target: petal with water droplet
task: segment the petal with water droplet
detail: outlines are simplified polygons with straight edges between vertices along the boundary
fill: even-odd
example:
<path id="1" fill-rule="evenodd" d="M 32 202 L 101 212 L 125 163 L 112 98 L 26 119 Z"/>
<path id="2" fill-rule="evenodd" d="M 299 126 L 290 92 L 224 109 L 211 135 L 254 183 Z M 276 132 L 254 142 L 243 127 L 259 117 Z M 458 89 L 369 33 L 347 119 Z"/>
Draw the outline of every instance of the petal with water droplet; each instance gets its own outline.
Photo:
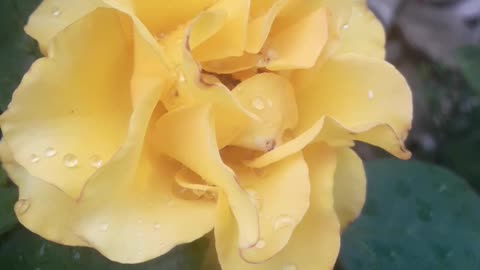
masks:
<path id="1" fill-rule="evenodd" d="M 222 269 L 237 270 L 274 269 L 283 269 L 294 266 L 299 270 L 332 269 L 337 258 L 340 244 L 340 230 L 333 206 L 333 177 L 336 163 L 335 152 L 330 148 L 324 145 L 317 144 L 313 146 L 309 146 L 306 150 L 305 159 L 308 163 L 311 182 L 310 207 L 293 232 L 285 247 L 273 257 L 263 262 L 255 264 L 248 264 L 233 248 L 237 239 L 236 228 L 232 222 L 224 222 L 232 219 L 231 214 L 225 204 L 224 198 L 220 198 L 219 205 L 219 213 L 215 230 L 216 247 Z M 265 250 L 269 247 L 269 241 L 265 239 L 266 243 Z M 257 254 L 264 249 L 256 249 Z"/>

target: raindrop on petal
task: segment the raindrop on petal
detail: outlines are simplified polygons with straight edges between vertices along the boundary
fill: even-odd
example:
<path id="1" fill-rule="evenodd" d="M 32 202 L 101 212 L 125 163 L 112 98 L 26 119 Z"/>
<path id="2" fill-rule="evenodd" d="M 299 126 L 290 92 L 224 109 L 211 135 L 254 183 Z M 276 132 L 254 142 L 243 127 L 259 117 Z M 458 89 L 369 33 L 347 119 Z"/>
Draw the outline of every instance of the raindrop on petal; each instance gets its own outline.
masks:
<path id="1" fill-rule="evenodd" d="M 29 158 L 31 163 L 35 163 L 34 164 L 39 162 L 40 161 L 40 157 L 38 155 L 34 154 L 31 154 Z"/>
<path id="2" fill-rule="evenodd" d="M 75 155 L 71 154 L 66 154 L 63 159 L 63 163 L 66 167 L 71 168 L 73 168 L 77 166 L 78 164 L 78 159 Z"/>
<path id="3" fill-rule="evenodd" d="M 286 264 L 288 265 L 284 265 L 282 268 L 282 270 L 296 270 L 297 268 L 297 266 L 293 264 Z"/>
<path id="4" fill-rule="evenodd" d="M 253 108 L 254 108 L 260 111 L 264 109 L 265 108 L 265 104 L 263 100 L 261 99 L 263 98 L 257 97 L 253 99 L 251 104 Z"/>
<path id="5" fill-rule="evenodd" d="M 103 163 L 103 161 L 99 155 L 94 155 L 90 157 L 89 161 L 90 165 L 94 168 L 95 168 L 99 169 L 98 168 L 102 167 Z"/>
<path id="6" fill-rule="evenodd" d="M 295 223 L 293 219 L 291 217 L 287 216 L 280 216 L 276 218 L 273 225 L 274 230 L 276 231 L 286 227 L 293 226 Z"/>
<path id="7" fill-rule="evenodd" d="M 56 7 L 57 8 L 53 8 L 52 13 L 52 15 L 56 17 L 60 15 L 61 13 L 60 9 Z"/>
<path id="8" fill-rule="evenodd" d="M 53 157 L 57 154 L 57 150 L 55 148 L 51 147 L 47 147 L 44 152 L 44 156 L 48 158 Z"/>
<path id="9" fill-rule="evenodd" d="M 101 231 L 106 232 L 108 230 L 109 226 L 109 224 L 105 223 L 103 224 L 101 224 L 100 229 Z"/>

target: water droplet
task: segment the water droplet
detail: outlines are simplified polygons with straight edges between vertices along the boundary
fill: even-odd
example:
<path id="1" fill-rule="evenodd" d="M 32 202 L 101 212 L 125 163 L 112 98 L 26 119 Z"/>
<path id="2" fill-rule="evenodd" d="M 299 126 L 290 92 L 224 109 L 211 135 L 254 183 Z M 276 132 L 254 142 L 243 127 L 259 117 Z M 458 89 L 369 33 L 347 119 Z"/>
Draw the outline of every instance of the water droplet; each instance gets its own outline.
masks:
<path id="1" fill-rule="evenodd" d="M 294 225 L 294 221 L 291 217 L 287 216 L 280 216 L 275 219 L 274 224 L 273 226 L 275 231 L 279 230 L 286 227 L 292 226 Z"/>
<path id="2" fill-rule="evenodd" d="M 343 30 L 345 30 L 349 28 L 349 24 L 347 23 L 348 24 L 344 24 L 342 27 Z"/>
<path id="3" fill-rule="evenodd" d="M 73 257 L 75 260 L 79 260 L 81 258 L 81 254 L 77 251 L 75 251 Z"/>
<path id="4" fill-rule="evenodd" d="M 15 203 L 14 208 L 15 212 L 19 215 L 23 214 L 28 210 L 30 206 L 30 202 L 29 201 L 24 199 L 20 199 Z"/>
<path id="5" fill-rule="evenodd" d="M 94 155 L 90 157 L 89 160 L 90 165 L 94 168 L 95 168 L 99 169 L 98 168 L 102 167 L 103 163 L 103 161 L 99 155 Z"/>
<path id="6" fill-rule="evenodd" d="M 183 73 L 180 73 L 178 77 L 178 81 L 182 83 L 186 81 L 185 77 Z"/>
<path id="7" fill-rule="evenodd" d="M 40 248 L 39 252 L 39 256 L 43 256 L 45 253 L 45 249 L 46 245 L 44 242 Z"/>
<path id="8" fill-rule="evenodd" d="M 297 268 L 297 266 L 293 264 L 286 264 L 288 265 L 284 265 L 282 268 L 282 270 L 296 270 Z"/>
<path id="9" fill-rule="evenodd" d="M 101 231 L 106 232 L 108 229 L 109 228 L 109 224 L 107 223 L 103 223 L 105 224 L 101 224 L 100 229 Z"/>
<path id="10" fill-rule="evenodd" d="M 255 248 L 260 249 L 264 248 L 266 245 L 266 241 L 265 241 L 262 239 L 261 239 L 256 243 Z"/>
<path id="11" fill-rule="evenodd" d="M 263 100 L 261 99 L 263 98 L 257 97 L 253 99 L 251 104 L 253 108 L 254 108 L 258 110 L 263 110 L 265 108 L 265 104 Z"/>
<path id="12" fill-rule="evenodd" d="M 52 15 L 56 17 L 60 15 L 61 13 L 60 9 L 56 7 L 52 9 Z"/>
<path id="13" fill-rule="evenodd" d="M 29 158 L 31 163 L 35 163 L 34 164 L 39 162 L 40 161 L 40 157 L 38 155 L 34 154 L 31 154 Z"/>
<path id="14" fill-rule="evenodd" d="M 63 159 L 63 163 L 66 167 L 71 168 L 73 168 L 77 166 L 78 164 L 78 160 L 76 156 L 72 154 L 66 154 Z"/>
<path id="15" fill-rule="evenodd" d="M 55 148 L 51 147 L 47 147 L 44 152 L 44 156 L 48 158 L 53 157 L 57 154 L 57 150 Z"/>
<path id="16" fill-rule="evenodd" d="M 157 223 L 155 223 L 154 226 L 154 230 L 159 230 L 161 228 L 161 224 Z"/>
<path id="17" fill-rule="evenodd" d="M 369 99 L 373 99 L 374 97 L 374 92 L 371 90 L 369 90 L 368 93 L 368 97 Z"/>

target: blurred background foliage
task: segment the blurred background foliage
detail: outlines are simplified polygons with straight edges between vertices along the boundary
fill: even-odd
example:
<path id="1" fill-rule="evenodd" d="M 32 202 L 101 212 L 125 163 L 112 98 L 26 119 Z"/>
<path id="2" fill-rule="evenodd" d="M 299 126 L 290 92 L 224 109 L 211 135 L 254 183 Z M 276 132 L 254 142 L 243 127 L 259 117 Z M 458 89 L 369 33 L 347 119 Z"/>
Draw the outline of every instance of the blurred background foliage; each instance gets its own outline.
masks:
<path id="1" fill-rule="evenodd" d="M 365 160 L 368 177 L 368 197 L 362 216 L 346 230 L 342 238 L 342 250 L 336 269 L 480 269 L 480 4 L 479 0 L 369 0 L 369 4 L 384 25 L 387 33 L 387 59 L 405 75 L 412 87 L 415 109 L 414 126 L 407 143 L 416 161 L 399 161 L 388 159 L 383 151 L 358 144 L 357 150 Z M 33 269 L 124 269 L 191 270 L 203 268 L 213 270 L 215 264 L 207 254 L 212 247 L 208 238 L 178 247 L 165 256 L 140 265 L 121 265 L 109 261 L 92 249 L 61 246 L 42 239 L 22 227 L 13 213 L 13 205 L 19 193 L 2 170 L 0 172 L 0 269 Z M 1 0 L 0 5 L 0 111 L 6 110 L 12 93 L 33 61 L 41 56 L 35 41 L 25 35 L 23 28 L 30 14 L 42 0 Z"/>

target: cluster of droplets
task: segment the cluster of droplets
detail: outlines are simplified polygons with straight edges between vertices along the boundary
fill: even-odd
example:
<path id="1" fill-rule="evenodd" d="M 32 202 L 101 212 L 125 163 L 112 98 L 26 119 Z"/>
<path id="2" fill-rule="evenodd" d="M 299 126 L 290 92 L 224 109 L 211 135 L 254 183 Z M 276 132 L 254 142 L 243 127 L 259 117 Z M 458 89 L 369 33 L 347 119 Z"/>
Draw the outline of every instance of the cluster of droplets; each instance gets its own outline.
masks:
<path id="1" fill-rule="evenodd" d="M 71 153 L 66 153 L 63 157 L 62 161 L 64 166 L 68 168 L 74 168 L 78 166 L 79 164 L 79 160 L 77 156 Z M 103 162 L 102 158 L 98 155 L 94 154 L 89 158 L 89 162 L 90 166 L 97 169 L 103 166 Z M 43 152 L 43 156 L 46 158 L 51 158 L 55 157 L 58 153 L 56 149 L 52 147 L 47 147 Z M 38 163 L 41 161 L 41 157 L 39 155 L 35 154 L 31 154 L 29 158 L 30 162 L 34 164 Z"/>

